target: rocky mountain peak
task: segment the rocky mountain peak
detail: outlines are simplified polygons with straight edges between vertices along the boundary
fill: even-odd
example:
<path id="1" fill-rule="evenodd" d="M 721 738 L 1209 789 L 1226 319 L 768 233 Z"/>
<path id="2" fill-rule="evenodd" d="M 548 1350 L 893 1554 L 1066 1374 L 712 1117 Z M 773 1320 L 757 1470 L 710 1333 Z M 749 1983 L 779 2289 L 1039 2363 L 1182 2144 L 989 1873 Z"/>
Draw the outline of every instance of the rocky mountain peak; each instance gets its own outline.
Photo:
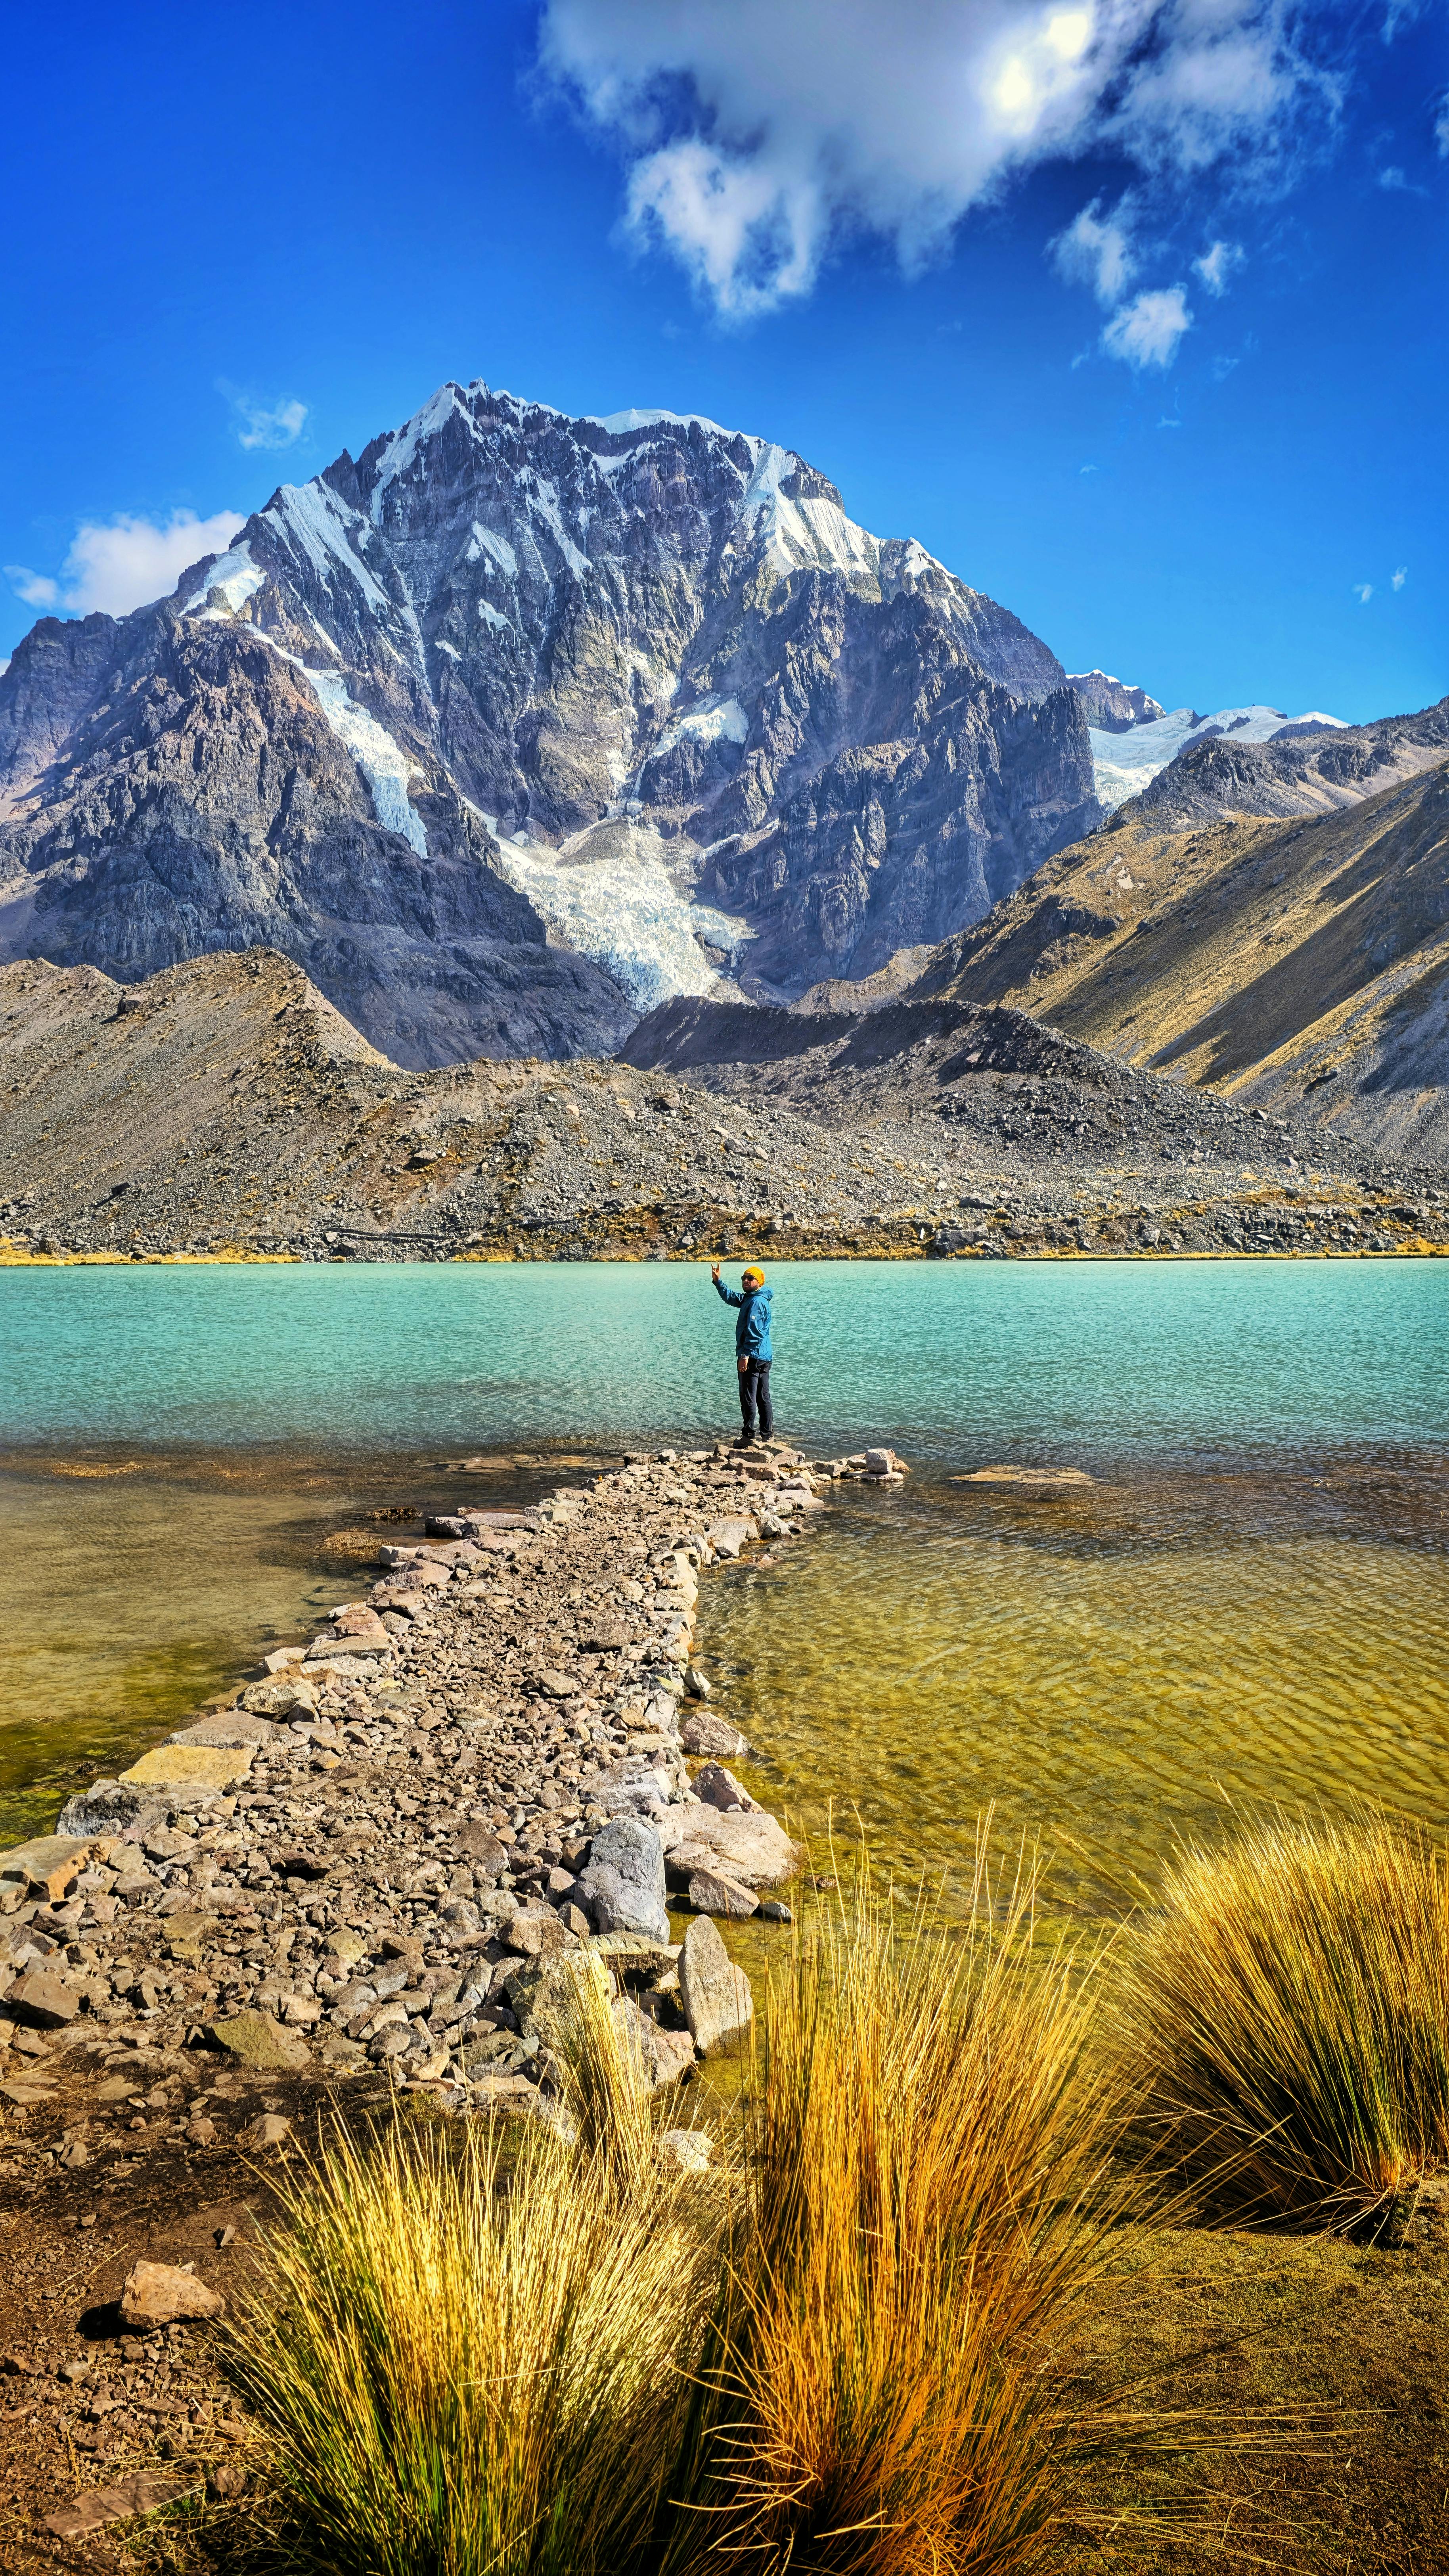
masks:
<path id="1" fill-rule="evenodd" d="M 792 997 L 822 975 L 867 972 L 894 948 L 961 928 L 1098 816 L 1085 711 L 1053 654 L 1014 617 L 907 539 L 879 539 L 849 518 L 836 486 L 792 448 L 697 417 L 645 410 L 578 419 L 477 382 L 445 384 L 406 422 L 302 485 L 285 485 L 167 600 L 124 620 L 42 621 L 0 684 L 0 783 L 12 818 L 0 843 L 0 955 L 31 953 L 140 976 L 210 945 L 270 944 L 293 956 L 379 1046 L 406 1063 L 466 1053 L 595 1049 L 672 992 Z"/>

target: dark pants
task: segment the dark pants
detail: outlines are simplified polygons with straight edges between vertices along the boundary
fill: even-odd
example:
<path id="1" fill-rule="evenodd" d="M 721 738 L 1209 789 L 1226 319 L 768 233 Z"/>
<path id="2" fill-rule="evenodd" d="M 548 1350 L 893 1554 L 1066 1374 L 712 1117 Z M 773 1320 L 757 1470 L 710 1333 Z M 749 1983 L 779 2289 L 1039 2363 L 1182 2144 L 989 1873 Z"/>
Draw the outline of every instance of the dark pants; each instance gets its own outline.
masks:
<path id="1" fill-rule="evenodd" d="M 758 1407 L 759 1435 L 768 1441 L 773 1432 L 773 1410 L 769 1385 L 771 1362 L 750 1360 L 738 1379 L 744 1436 L 752 1438 L 756 1435 L 756 1415 Z"/>

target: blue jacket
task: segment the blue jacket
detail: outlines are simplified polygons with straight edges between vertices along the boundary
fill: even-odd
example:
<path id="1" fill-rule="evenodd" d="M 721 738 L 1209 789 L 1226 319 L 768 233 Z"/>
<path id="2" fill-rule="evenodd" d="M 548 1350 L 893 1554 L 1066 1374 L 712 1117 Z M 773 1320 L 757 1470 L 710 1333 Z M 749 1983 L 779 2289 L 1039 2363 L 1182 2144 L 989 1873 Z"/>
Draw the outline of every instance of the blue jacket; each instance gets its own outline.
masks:
<path id="1" fill-rule="evenodd" d="M 735 1337 L 737 1355 L 764 1362 L 772 1361 L 770 1322 L 771 1288 L 767 1286 L 745 1292 L 732 1291 L 716 1280 L 715 1285 L 720 1296 L 729 1306 L 739 1309 Z"/>

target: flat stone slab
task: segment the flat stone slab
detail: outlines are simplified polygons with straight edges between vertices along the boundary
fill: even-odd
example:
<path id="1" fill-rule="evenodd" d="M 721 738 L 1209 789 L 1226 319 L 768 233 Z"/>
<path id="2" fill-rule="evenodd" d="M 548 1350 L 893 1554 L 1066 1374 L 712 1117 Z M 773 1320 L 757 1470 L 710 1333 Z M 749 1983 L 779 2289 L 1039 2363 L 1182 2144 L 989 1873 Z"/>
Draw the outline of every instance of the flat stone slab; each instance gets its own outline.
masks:
<path id="1" fill-rule="evenodd" d="M 953 1484 L 976 1483 L 1012 1484 L 1047 1488 L 1090 1486 L 1095 1481 L 1088 1472 L 1072 1468 L 1035 1468 L 999 1464 L 952 1476 L 946 1480 Z"/>
<path id="2" fill-rule="evenodd" d="M 683 1887 L 697 1871 L 717 1873 L 753 1889 L 776 1886 L 798 1873 L 805 1854 L 768 1812 L 722 1811 L 705 1806 L 671 1809 L 661 1821 L 661 1832 L 666 1838 L 666 1863 L 671 1880 Z"/>
<path id="3" fill-rule="evenodd" d="M 228 1750 L 254 1747 L 275 1741 L 279 1728 L 267 1718 L 242 1708 L 234 1712 L 204 1718 L 174 1732 L 167 1740 L 170 1744 Z M 314 1710 L 316 1697 L 309 1695 Z"/>
<path id="4" fill-rule="evenodd" d="M 200 2493 L 205 2482 L 199 2473 L 179 2477 L 162 2473 L 144 2473 L 76 2498 L 44 2519 L 42 2528 L 61 2539 L 75 2539 L 97 2531 L 113 2523 L 146 2514 Z"/>
<path id="5" fill-rule="evenodd" d="M 257 2071 L 299 2070 L 310 2062 L 310 2052 L 300 2036 L 260 2013 L 242 2012 L 212 2023 L 207 2031 L 210 2042 L 240 2066 Z"/>
<path id="6" fill-rule="evenodd" d="M 44 1891 L 52 1900 L 62 1896 L 82 1867 L 92 1847 L 91 1839 L 57 1834 L 37 1838 L 0 1853 L 0 1879 L 24 1880 L 26 1887 Z"/>
<path id="7" fill-rule="evenodd" d="M 187 1742 L 172 1742 L 155 1747 L 121 1775 L 122 1781 L 138 1788 L 225 1791 L 246 1778 L 254 1758 L 254 1745 L 226 1748 Z"/>

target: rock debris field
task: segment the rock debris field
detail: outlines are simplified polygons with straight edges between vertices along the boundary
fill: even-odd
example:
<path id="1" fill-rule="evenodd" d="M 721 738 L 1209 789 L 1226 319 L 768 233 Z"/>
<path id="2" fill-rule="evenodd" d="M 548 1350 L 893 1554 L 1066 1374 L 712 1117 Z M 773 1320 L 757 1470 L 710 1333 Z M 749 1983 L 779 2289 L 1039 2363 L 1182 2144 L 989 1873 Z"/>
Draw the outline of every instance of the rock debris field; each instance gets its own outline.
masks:
<path id="1" fill-rule="evenodd" d="M 652 1013 L 617 1060 L 476 1062 L 419 1074 L 386 1063 L 282 957 L 255 952 L 194 960 L 126 989 L 92 970 L 28 962 L 0 969 L 0 1262 L 265 1257 L 313 1262 L 678 1259 L 767 1247 L 773 1257 L 1030 1258 L 1426 1253 L 1449 1242 L 1449 1196 L 1442 1167 L 1385 1162 L 1355 1144 L 1121 1064 L 1012 1008 L 933 1000 L 855 1017 L 685 1002 Z"/>
<path id="2" fill-rule="evenodd" d="M 804 1855 L 728 1768 L 749 1747 L 710 1706 L 711 1684 L 692 1656 L 699 1569 L 761 1546 L 778 1552 L 805 1536 L 839 1477 L 898 1482 L 904 1471 L 889 1450 L 811 1465 L 780 1444 L 743 1453 L 721 1447 L 637 1458 L 521 1512 L 466 1508 L 411 1533 L 387 1524 L 367 1597 L 342 1603 L 314 1640 L 270 1653 L 262 1675 L 65 1808 L 55 1834 L 0 1855 L 0 2078 L 12 2174 L 38 2158 L 74 2170 L 127 2152 L 135 2130 L 207 2147 L 237 2099 L 234 2077 L 386 2075 L 456 2114 L 504 2105 L 560 2122 L 560 2025 L 578 1977 L 601 1978 L 650 2087 L 675 2086 L 706 2056 L 739 2044 L 753 2011 L 747 1979 L 729 1960 L 716 1919 L 791 1919 L 780 1895 Z M 288 2122 L 263 2111 L 248 2131 L 256 2147 L 280 2143 Z M 683 1943 L 671 1939 L 670 1905 L 692 1914 Z"/>

